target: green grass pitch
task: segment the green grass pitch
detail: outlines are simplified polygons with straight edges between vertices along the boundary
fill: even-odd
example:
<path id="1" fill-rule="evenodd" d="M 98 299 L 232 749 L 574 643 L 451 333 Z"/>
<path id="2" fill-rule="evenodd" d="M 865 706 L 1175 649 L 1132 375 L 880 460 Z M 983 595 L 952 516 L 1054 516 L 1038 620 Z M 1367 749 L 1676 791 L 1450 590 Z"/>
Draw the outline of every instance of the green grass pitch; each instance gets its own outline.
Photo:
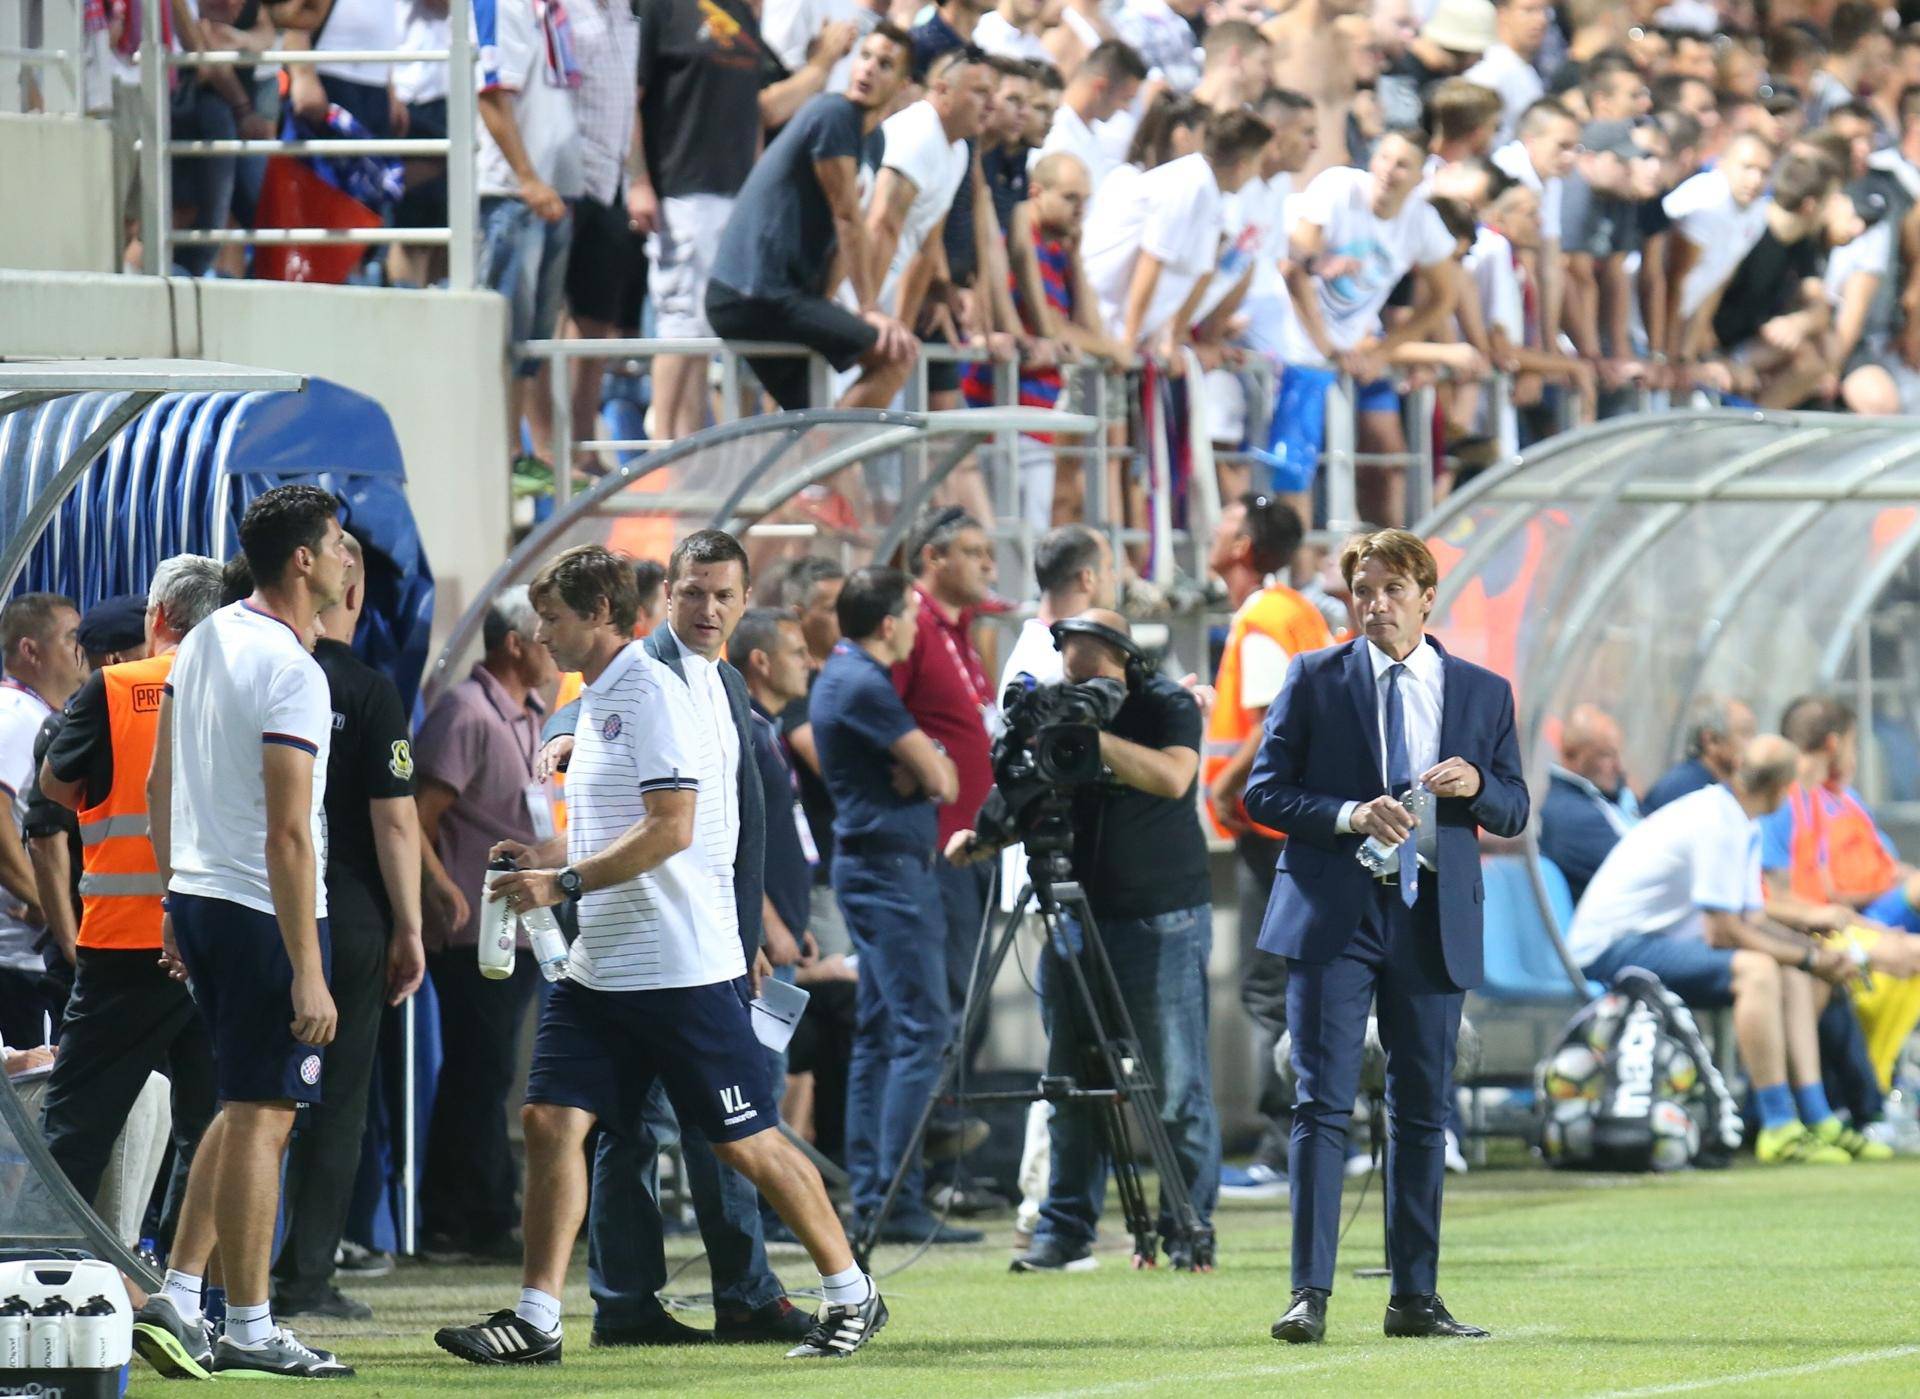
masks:
<path id="1" fill-rule="evenodd" d="M 568 1289 L 567 1360 L 555 1369 L 481 1369 L 434 1348 L 431 1330 L 516 1300 L 518 1279 L 511 1269 L 404 1266 L 388 1278 L 350 1287 L 377 1310 L 372 1323 L 299 1328 L 360 1370 L 344 1388 L 363 1395 L 617 1395 L 1048 1396 L 1409 1395 L 1575 1396 L 1734 1395 L 1920 1395 L 1920 1318 L 1915 1285 L 1920 1249 L 1920 1161 L 1824 1168 L 1761 1168 L 1748 1161 L 1730 1172 L 1634 1177 L 1566 1176 L 1538 1170 L 1486 1170 L 1448 1183 L 1440 1286 L 1454 1313 L 1496 1333 L 1483 1342 L 1388 1341 L 1379 1330 L 1388 1284 L 1351 1278 L 1351 1268 L 1379 1261 L 1380 1219 L 1377 1181 L 1345 1243 L 1326 1345 L 1285 1348 L 1267 1334 L 1288 1293 L 1286 1207 L 1224 1205 L 1219 1214 L 1220 1270 L 1209 1276 L 1130 1272 L 1124 1243 L 1109 1230 L 1096 1272 L 1060 1277 L 1009 1276 L 1010 1223 L 998 1220 L 983 1247 L 939 1251 L 882 1284 L 893 1318 L 876 1342 L 848 1362 L 785 1362 L 775 1348 L 591 1350 L 582 1255 Z M 790 1287 L 816 1282 L 802 1255 L 773 1260 Z M 134 1395 L 179 1392 L 136 1364 Z M 699 1263 L 674 1283 L 689 1291 L 707 1286 Z M 899 1264 L 907 1250 L 884 1249 L 875 1261 L 882 1272 Z M 689 1259 L 698 1244 L 676 1239 L 672 1262 Z M 704 1327 L 711 1315 L 689 1310 L 682 1318 Z"/>

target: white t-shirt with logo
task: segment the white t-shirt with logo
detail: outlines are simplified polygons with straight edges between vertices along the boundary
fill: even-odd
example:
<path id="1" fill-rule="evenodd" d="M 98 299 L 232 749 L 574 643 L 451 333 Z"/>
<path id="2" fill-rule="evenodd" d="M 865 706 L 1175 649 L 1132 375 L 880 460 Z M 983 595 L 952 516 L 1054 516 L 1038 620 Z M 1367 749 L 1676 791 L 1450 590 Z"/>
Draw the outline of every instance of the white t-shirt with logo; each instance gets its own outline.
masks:
<path id="1" fill-rule="evenodd" d="M 16 831 L 20 831 L 24 817 L 26 795 L 34 778 L 33 749 L 39 731 L 52 709 L 36 691 L 12 679 L 0 681 L 0 797 L 7 804 L 0 818 L 12 820 Z M 0 966 L 40 970 L 44 966 L 41 955 L 32 948 L 43 932 L 24 922 L 25 906 L 4 889 L 0 889 Z"/>
<path id="2" fill-rule="evenodd" d="M 880 127 L 885 145 L 883 168 L 892 169 L 912 182 L 916 191 L 907 211 L 897 247 L 882 286 L 878 304 L 890 313 L 897 307 L 897 293 L 907 268 L 935 227 L 947 216 L 960 181 L 969 174 L 969 160 L 965 141 L 948 139 L 940 116 L 930 102 L 919 101 L 885 120 Z"/>
<path id="3" fill-rule="evenodd" d="M 702 749 L 701 728 L 690 688 L 635 641 L 624 648 L 597 679 L 583 688 L 568 782 L 568 861 L 574 865 L 605 849 L 644 818 L 646 793 L 673 790 L 696 791 L 698 805 L 709 799 L 698 777 Z M 571 948 L 568 976 L 585 987 L 604 991 L 646 990 L 707 985 L 743 977 L 746 968 L 730 898 L 723 909 L 696 818 L 695 842 L 633 880 L 584 894 L 578 904 L 579 934 Z"/>
<path id="4" fill-rule="evenodd" d="M 275 913 L 265 857 L 268 834 L 263 758 L 265 745 L 282 744 L 308 752 L 314 759 L 310 816 L 317 875 L 326 869 L 327 845 L 323 807 L 333 719 L 329 683 L 291 625 L 243 600 L 220 609 L 196 626 L 181 643 L 165 689 L 172 697 L 171 891 L 233 902 L 270 915 Z M 325 880 L 315 877 L 315 915 L 327 916 Z"/>
<path id="5" fill-rule="evenodd" d="M 1690 317 L 1730 276 L 1765 233 L 1768 199 L 1757 198 L 1743 210 L 1736 205 L 1727 177 L 1715 169 L 1695 174 L 1664 197 L 1662 208 L 1679 232 L 1697 250 L 1697 259 L 1681 285 L 1681 315 Z"/>
<path id="6" fill-rule="evenodd" d="M 1762 908 L 1761 833 L 1726 785 L 1714 784 L 1667 804 L 1628 830 L 1609 854 L 1583 894 L 1568 933 L 1569 952 L 1584 967 L 1621 938 L 1640 933 L 1703 939 L 1705 910 L 1746 914 Z"/>
<path id="7" fill-rule="evenodd" d="M 1345 266 L 1332 278 L 1316 274 L 1312 280 L 1327 338 L 1335 350 L 1351 349 L 1379 328 L 1379 314 L 1398 282 L 1411 268 L 1435 266 L 1452 256 L 1455 241 L 1425 198 L 1413 193 L 1391 219 L 1377 217 L 1371 207 L 1373 180 L 1368 170 L 1337 166 L 1322 172 L 1291 200 L 1288 209 L 1291 236 L 1307 223 L 1322 230 L 1320 262 L 1339 259 Z M 1296 316 L 1289 324 L 1284 356 L 1288 363 L 1316 366 L 1326 363 Z"/>
<path id="8" fill-rule="evenodd" d="M 1140 328 L 1143 343 L 1165 329 L 1198 282 L 1212 275 L 1219 255 L 1223 221 L 1222 196 L 1210 165 L 1197 151 L 1148 171 L 1116 172 L 1095 194 L 1087 215 L 1083 237 L 1083 265 L 1111 334 L 1123 334 L 1127 297 L 1139 254 L 1149 253 L 1164 265 Z"/>

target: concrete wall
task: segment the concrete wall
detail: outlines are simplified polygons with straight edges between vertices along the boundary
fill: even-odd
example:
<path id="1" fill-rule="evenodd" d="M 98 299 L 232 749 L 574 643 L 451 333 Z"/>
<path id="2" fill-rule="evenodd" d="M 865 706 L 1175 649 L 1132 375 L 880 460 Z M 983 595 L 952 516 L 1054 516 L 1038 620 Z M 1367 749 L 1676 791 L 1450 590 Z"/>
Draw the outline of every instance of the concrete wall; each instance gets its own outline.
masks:
<path id="1" fill-rule="evenodd" d="M 321 375 L 371 396 L 387 410 L 396 431 L 408 472 L 408 492 L 437 581 L 436 633 L 443 635 L 509 549 L 506 453 L 505 302 L 491 293 L 410 292 L 270 283 L 0 271 L 0 351 L 12 358 L 161 356 L 205 359 Z"/>
<path id="2" fill-rule="evenodd" d="M 101 272 L 116 271 L 118 252 L 113 228 L 111 135 L 107 121 L 67 117 L 0 115 L 0 268 Z"/>

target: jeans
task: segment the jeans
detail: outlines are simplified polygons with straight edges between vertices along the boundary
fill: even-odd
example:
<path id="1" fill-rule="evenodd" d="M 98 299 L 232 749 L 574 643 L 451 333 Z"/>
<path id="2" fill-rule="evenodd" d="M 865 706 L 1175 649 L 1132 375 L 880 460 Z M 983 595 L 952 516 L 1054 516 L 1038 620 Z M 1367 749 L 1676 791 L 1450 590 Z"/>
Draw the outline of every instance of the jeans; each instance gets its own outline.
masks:
<path id="1" fill-rule="evenodd" d="M 756 1190 L 742 1175 L 719 1162 L 710 1144 L 696 1132 L 682 1132 L 661 1084 L 655 1083 L 639 1123 L 600 1133 L 595 1156 L 589 1219 L 588 1277 L 598 1328 L 640 1325 L 664 1312 L 655 1294 L 667 1283 L 663 1222 L 658 1202 L 658 1156 L 661 1148 L 680 1140 L 689 1191 L 708 1258 L 716 1309 L 747 1312 L 786 1295 L 767 1261 Z"/>
<path id="2" fill-rule="evenodd" d="M 478 273 L 481 284 L 507 297 L 510 314 L 509 337 L 511 342 L 552 336 L 561 307 L 572 236 L 572 208 L 557 222 L 548 224 L 519 198 L 484 196 L 480 201 L 482 245 Z M 533 377 L 538 365 L 529 359 L 515 367 L 520 377 Z"/>
<path id="3" fill-rule="evenodd" d="M 947 981 L 945 927 L 940 889 L 926 858 L 908 854 L 842 854 L 833 861 L 832 879 L 859 957 L 857 1025 L 848 1085 L 846 1151 L 854 1205 L 861 1212 L 878 1209 L 940 1075 L 941 1057 L 954 1029 Z M 915 1159 L 904 1176 L 897 1221 L 923 1215 L 924 1167 Z"/>
<path id="4" fill-rule="evenodd" d="M 1207 966 L 1213 937 L 1210 904 L 1138 919 L 1100 920 L 1100 935 L 1160 1101 L 1160 1114 L 1201 1225 L 1209 1225 L 1218 1195 L 1221 1148 L 1210 1073 Z M 1034 1243 L 1091 1244 L 1104 1201 L 1111 1154 L 1098 1126 L 1100 1108 L 1084 1101 L 1057 1104 L 1050 1128 L 1052 1163 L 1049 1189 Z M 1049 1041 L 1048 1073 L 1070 1076 L 1087 1087 L 1089 1055 L 1094 1043 L 1064 964 L 1050 948 L 1041 961 L 1039 991 Z M 1170 1233 L 1171 1212 L 1166 1181 L 1162 1181 L 1159 1227 L 1163 1237 Z M 1061 925 L 1075 950 L 1083 945 L 1078 923 L 1068 918 Z"/>

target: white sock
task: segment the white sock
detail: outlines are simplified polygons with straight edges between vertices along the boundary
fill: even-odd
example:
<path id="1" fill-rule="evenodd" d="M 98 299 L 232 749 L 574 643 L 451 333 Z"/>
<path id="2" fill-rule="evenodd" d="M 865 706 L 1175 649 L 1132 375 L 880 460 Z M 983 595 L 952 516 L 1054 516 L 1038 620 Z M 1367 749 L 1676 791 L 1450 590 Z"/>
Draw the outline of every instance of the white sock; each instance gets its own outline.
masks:
<path id="1" fill-rule="evenodd" d="M 872 1294 L 873 1284 L 857 1263 L 830 1277 L 822 1275 L 823 1299 L 828 1306 L 857 1306 L 867 1301 Z"/>
<path id="2" fill-rule="evenodd" d="M 204 1286 L 203 1278 L 170 1269 L 166 1273 L 162 1291 L 175 1305 L 183 1319 L 191 1321 L 201 1318 Z"/>
<path id="3" fill-rule="evenodd" d="M 516 1315 L 542 1331 L 551 1334 L 559 1332 L 562 1306 L 559 1298 L 534 1288 L 523 1288 L 520 1300 L 515 1310 Z"/>
<path id="4" fill-rule="evenodd" d="M 274 1331 L 269 1301 L 254 1305 L 244 1306 L 229 1304 L 225 1326 L 225 1334 L 228 1339 L 240 1345 L 257 1345 L 269 1339 Z"/>

